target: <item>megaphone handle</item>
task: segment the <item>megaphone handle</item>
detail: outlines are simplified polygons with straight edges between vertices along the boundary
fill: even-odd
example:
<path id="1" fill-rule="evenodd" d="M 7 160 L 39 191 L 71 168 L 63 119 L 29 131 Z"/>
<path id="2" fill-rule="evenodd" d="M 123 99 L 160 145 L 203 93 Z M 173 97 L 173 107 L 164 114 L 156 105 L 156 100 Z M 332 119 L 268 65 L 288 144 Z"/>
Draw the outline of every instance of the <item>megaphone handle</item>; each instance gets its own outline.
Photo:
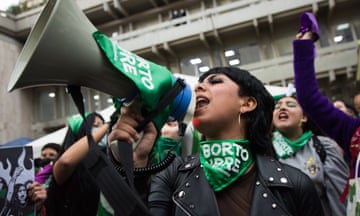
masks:
<path id="1" fill-rule="evenodd" d="M 133 149 L 131 144 L 120 140 L 117 141 L 118 147 L 118 153 L 122 163 L 129 186 L 133 189 L 135 189 L 134 184 L 133 164 Z"/>
<path id="2" fill-rule="evenodd" d="M 119 156 L 121 160 L 127 179 L 129 184 L 132 189 L 134 189 L 134 182 L 133 163 L 133 149 L 131 144 L 120 140 L 118 140 L 118 148 Z M 138 132 L 142 131 L 145 127 L 151 120 L 153 118 L 147 117 L 149 118 L 146 118 L 141 122 L 139 124 L 136 128 Z"/>
<path id="3" fill-rule="evenodd" d="M 186 85 L 183 79 L 177 79 L 174 85 L 163 97 L 158 104 L 156 108 L 152 112 L 148 113 L 146 118 L 141 122 L 139 124 L 136 128 L 138 132 L 142 131 L 149 122 L 153 120 L 155 116 L 165 109 L 166 106 L 170 104 L 180 91 L 184 89 Z M 129 184 L 134 190 L 134 184 L 133 179 L 134 181 L 133 164 L 133 152 L 132 145 L 128 143 L 118 140 L 118 147 L 119 155 L 121 159 L 125 172 L 129 182 Z"/>

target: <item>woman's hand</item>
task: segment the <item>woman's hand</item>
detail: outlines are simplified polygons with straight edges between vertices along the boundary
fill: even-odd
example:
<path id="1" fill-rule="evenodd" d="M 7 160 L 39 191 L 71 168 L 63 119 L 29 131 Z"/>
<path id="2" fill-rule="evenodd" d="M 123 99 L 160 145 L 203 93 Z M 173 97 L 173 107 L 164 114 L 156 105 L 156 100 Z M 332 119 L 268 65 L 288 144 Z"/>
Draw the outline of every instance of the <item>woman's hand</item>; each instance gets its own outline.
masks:
<path id="1" fill-rule="evenodd" d="M 296 36 L 296 39 L 301 40 L 312 40 L 313 36 L 313 33 L 311 32 L 307 32 L 303 34 L 304 33 L 299 32 Z"/>
<path id="2" fill-rule="evenodd" d="M 179 125 L 177 121 L 171 121 L 166 123 L 165 123 L 161 130 L 161 136 L 164 137 L 174 139 L 174 140 L 178 140 L 179 136 Z"/>
<path id="3" fill-rule="evenodd" d="M 147 165 L 149 155 L 156 140 L 157 134 L 156 128 L 153 123 L 147 124 L 143 131 L 142 137 L 136 129 L 139 123 L 145 119 L 142 116 L 133 112 L 128 108 L 123 107 L 121 110 L 121 116 L 113 127 L 108 139 L 113 156 L 119 161 L 122 161 L 119 157 L 117 143 L 116 141 L 119 140 L 124 141 L 131 144 L 138 142 L 138 143 L 134 151 L 134 167 L 143 167 Z"/>
<path id="4" fill-rule="evenodd" d="M 29 186 L 28 191 L 28 195 L 32 202 L 33 201 L 35 204 L 35 206 L 37 211 L 41 209 L 47 197 L 47 192 L 44 186 L 41 184 L 35 181 Z"/>

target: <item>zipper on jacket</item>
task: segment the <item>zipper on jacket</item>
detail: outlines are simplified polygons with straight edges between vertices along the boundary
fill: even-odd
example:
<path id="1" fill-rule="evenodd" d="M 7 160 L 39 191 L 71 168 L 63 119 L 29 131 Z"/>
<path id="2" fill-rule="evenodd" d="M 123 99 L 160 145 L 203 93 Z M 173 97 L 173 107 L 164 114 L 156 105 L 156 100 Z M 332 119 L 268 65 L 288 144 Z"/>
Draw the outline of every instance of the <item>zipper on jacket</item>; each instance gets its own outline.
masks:
<path id="1" fill-rule="evenodd" d="M 176 205 L 177 206 L 188 216 L 193 216 L 183 207 L 182 206 L 179 202 L 176 201 L 174 195 L 172 198 L 173 201 Z"/>

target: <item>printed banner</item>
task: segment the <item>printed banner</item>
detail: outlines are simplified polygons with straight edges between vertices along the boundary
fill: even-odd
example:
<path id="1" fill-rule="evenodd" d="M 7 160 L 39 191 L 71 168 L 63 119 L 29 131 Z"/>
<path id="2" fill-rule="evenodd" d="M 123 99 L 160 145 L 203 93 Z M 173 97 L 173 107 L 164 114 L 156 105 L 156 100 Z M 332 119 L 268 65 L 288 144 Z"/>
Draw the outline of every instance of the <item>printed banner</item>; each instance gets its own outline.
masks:
<path id="1" fill-rule="evenodd" d="M 0 216 L 17 215 L 22 215 L 26 216 L 35 215 L 35 206 L 30 200 L 27 195 L 28 188 L 34 179 L 33 151 L 31 146 L 22 146 L 20 147 L 16 147 L 0 148 Z"/>

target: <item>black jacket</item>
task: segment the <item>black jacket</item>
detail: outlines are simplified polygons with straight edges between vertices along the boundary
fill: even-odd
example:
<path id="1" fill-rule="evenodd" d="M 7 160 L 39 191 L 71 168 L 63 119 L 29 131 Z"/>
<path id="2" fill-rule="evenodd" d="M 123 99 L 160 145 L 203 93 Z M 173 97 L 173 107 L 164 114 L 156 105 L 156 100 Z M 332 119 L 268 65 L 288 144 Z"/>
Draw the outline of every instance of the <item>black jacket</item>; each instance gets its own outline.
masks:
<path id="1" fill-rule="evenodd" d="M 319 216 L 324 215 L 322 207 L 314 186 L 311 180 L 307 176 L 297 169 L 281 163 L 272 158 L 264 156 L 256 156 L 257 178 L 255 186 L 251 208 L 251 216 L 258 216 L 264 215 L 269 216 L 293 215 L 306 216 L 314 215 Z M 215 194 L 206 179 L 200 164 L 198 155 L 183 159 L 179 157 L 166 169 L 153 178 L 148 200 L 150 209 L 152 214 L 157 216 L 166 215 L 210 215 L 215 216 L 220 215 L 216 199 Z"/>

